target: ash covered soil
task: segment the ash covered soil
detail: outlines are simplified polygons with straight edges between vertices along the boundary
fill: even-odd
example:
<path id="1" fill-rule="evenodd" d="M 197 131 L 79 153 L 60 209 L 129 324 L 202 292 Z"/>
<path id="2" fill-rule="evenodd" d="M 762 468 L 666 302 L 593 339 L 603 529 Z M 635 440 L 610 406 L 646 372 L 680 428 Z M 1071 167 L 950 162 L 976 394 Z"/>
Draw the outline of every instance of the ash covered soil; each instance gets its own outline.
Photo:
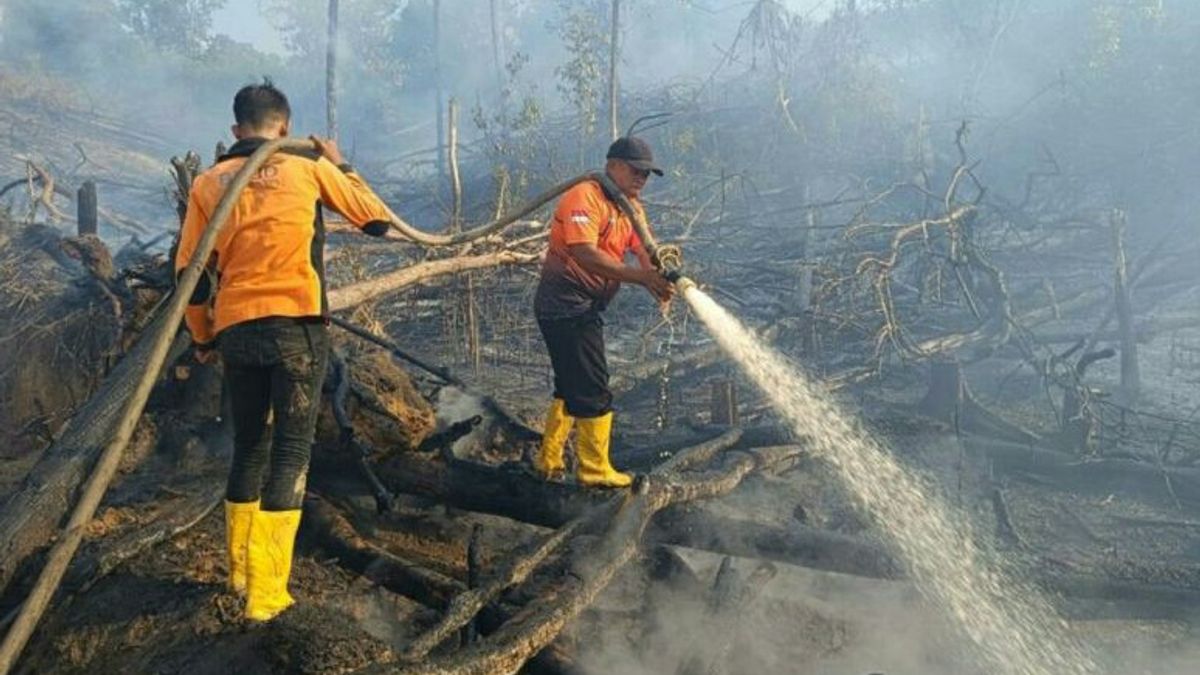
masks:
<path id="1" fill-rule="evenodd" d="M 1200 580 L 1200 522 L 1192 505 L 1178 502 L 1166 482 L 1111 490 L 1072 482 L 1069 475 L 999 467 L 991 451 L 1013 445 L 955 433 L 949 426 L 911 415 L 923 385 L 918 376 L 898 377 L 842 395 L 905 462 L 930 476 L 931 488 L 970 517 L 979 537 L 990 540 L 1032 578 L 1058 582 L 1047 587 L 1075 633 L 1104 653 L 1111 672 L 1185 673 L 1196 652 L 1195 618 Z M 83 576 L 44 619 L 21 664 L 21 672 L 342 673 L 388 661 L 439 614 L 350 571 L 302 529 L 291 587 L 298 604 L 270 625 L 249 627 L 240 620 L 240 600 L 224 590 L 223 524 L 220 509 L 212 509 L 194 526 L 120 563 L 104 576 Z M 576 667 L 585 672 L 670 672 L 699 654 L 722 667 L 763 673 L 973 673 L 972 662 L 952 626 L 907 582 L 875 580 L 775 563 L 757 595 L 732 615 L 715 612 L 709 603 L 721 556 L 672 546 L 680 566 L 667 578 L 652 573 L 653 547 L 574 625 L 562 641 L 577 653 Z M 503 519 L 459 512 L 414 498 L 403 499 L 395 515 L 377 519 L 369 494 L 346 456 L 324 449 L 313 469 L 312 489 L 338 496 L 337 506 L 363 535 L 385 549 L 460 581 L 465 580 L 463 534 L 476 524 L 484 524 L 486 557 L 494 564 L 541 530 Z M 133 454 L 139 458 L 111 491 L 88 534 L 89 545 L 121 539 L 163 514 L 208 493 L 219 497 L 228 449 L 227 436 L 203 434 L 174 417 L 160 415 Z M 785 529 L 796 522 L 843 534 L 877 537 L 885 525 L 858 511 L 831 469 L 813 457 L 783 474 L 753 478 L 728 497 L 695 506 L 721 516 Z M 624 430 L 617 452 L 651 444 L 660 394 L 651 386 L 620 400 Z M 705 422 L 711 377 L 726 377 L 725 371 L 676 382 L 669 406 L 678 424 Z M 1013 406 L 993 408 L 1033 427 L 1039 420 L 1021 417 L 1023 396 L 1036 382 L 1009 384 Z M 523 392 L 506 402 L 533 424 L 539 402 Z M 511 374 L 482 372 L 473 383 L 482 390 L 502 391 Z M 731 565 L 745 579 L 755 574 L 761 562 L 736 558 Z M 17 485 L 24 464 L 15 462 L 5 466 L 3 483 Z M 1013 536 L 999 537 L 998 492 Z M 742 385 L 745 409 L 760 409 L 761 401 Z"/>

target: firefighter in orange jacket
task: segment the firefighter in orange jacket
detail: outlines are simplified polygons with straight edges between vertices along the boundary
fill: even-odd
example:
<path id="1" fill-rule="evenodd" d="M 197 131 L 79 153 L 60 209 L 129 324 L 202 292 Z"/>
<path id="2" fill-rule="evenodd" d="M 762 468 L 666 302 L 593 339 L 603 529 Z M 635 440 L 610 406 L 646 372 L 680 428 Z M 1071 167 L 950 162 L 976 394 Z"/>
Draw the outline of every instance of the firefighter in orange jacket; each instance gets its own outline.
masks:
<path id="1" fill-rule="evenodd" d="M 608 456 L 613 416 L 601 315 L 624 281 L 642 286 L 663 303 L 671 298 L 674 288 L 653 266 L 629 220 L 598 181 L 586 181 L 569 190 L 559 201 L 551 227 L 549 248 L 543 264 L 535 299 L 535 315 L 548 349 L 554 374 L 554 397 L 547 415 L 542 443 L 534 467 L 546 478 L 555 478 L 564 471 L 563 449 L 572 427 L 577 427 L 577 481 L 585 486 L 622 487 L 630 485 L 633 477 L 614 469 Z M 646 142 L 636 137 L 622 137 L 613 143 L 607 152 L 606 175 L 646 219 L 638 198 L 651 173 L 662 175 Z M 623 263 L 627 253 L 633 253 L 639 263 L 636 268 Z"/>
<path id="2" fill-rule="evenodd" d="M 293 603 L 287 588 L 329 347 L 323 254 L 324 238 L 322 206 L 337 211 L 370 235 L 382 236 L 388 230 L 389 210 L 343 159 L 335 142 L 313 138 L 320 152 L 276 154 L 263 165 L 243 192 L 217 241 L 208 265 L 210 273 L 192 298 L 185 317 L 201 362 L 209 361 L 215 348 L 224 362 L 234 426 L 234 454 L 226 490 L 225 512 L 230 589 L 246 595 L 245 617 L 257 621 L 268 621 Z M 290 109 L 286 96 L 268 81 L 243 87 L 233 99 L 235 144 L 193 183 L 174 266 L 183 271 L 227 186 L 248 156 L 266 141 L 289 135 Z"/>

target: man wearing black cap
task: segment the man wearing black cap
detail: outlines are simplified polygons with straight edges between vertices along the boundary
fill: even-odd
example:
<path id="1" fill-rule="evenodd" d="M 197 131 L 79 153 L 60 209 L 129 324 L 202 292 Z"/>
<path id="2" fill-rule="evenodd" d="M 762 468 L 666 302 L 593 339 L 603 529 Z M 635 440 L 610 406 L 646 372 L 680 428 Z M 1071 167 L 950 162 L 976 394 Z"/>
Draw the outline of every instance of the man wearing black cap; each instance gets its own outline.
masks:
<path id="1" fill-rule="evenodd" d="M 577 452 L 579 484 L 603 487 L 628 487 L 633 477 L 613 469 L 609 458 L 612 412 L 601 315 L 623 282 L 640 284 L 661 302 L 670 300 L 674 287 L 654 268 L 628 218 L 598 181 L 586 181 L 567 191 L 560 200 L 551 225 L 550 242 L 535 297 L 535 313 L 549 352 L 554 373 L 554 399 L 548 413 L 542 442 L 534 467 L 546 478 L 558 477 L 564 471 L 563 451 L 569 433 L 578 420 Z M 646 220 L 638 197 L 650 174 L 662 175 L 646 142 L 636 137 L 619 137 L 607 152 L 606 174 Z M 636 268 L 623 263 L 627 253 L 633 253 L 640 263 Z"/>

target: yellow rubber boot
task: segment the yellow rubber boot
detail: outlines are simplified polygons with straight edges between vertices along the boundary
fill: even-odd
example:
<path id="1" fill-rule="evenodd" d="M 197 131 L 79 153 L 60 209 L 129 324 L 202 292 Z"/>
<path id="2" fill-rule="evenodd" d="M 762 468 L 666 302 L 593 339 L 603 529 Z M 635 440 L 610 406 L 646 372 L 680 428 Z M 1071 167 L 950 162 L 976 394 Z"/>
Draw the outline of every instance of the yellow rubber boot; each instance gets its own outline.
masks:
<path id="1" fill-rule="evenodd" d="M 563 456 L 566 443 L 575 419 L 567 414 L 565 407 L 565 402 L 561 399 L 555 397 L 547 413 L 543 435 L 538 455 L 534 462 L 535 468 L 544 478 L 550 478 L 557 474 L 561 474 L 565 468 Z"/>
<path id="2" fill-rule="evenodd" d="M 253 514 L 259 510 L 259 501 L 240 503 L 226 500 L 224 504 L 225 510 L 226 545 L 229 575 L 227 585 L 229 590 L 235 593 L 245 594 L 247 581 L 247 551 Z"/>
<path id="3" fill-rule="evenodd" d="M 248 550 L 248 564 L 246 618 L 255 621 L 269 621 L 294 603 L 287 589 L 290 573 L 295 539 L 302 511 L 297 509 L 284 511 L 266 511 L 260 510 L 253 514 Z"/>
<path id="4" fill-rule="evenodd" d="M 610 438 L 613 416 L 611 412 L 600 417 L 592 418 L 578 418 L 579 432 L 577 442 L 578 465 L 577 476 L 579 483 L 587 486 L 620 488 L 630 486 L 633 480 L 631 475 L 617 471 L 612 467 L 609 457 Z"/>

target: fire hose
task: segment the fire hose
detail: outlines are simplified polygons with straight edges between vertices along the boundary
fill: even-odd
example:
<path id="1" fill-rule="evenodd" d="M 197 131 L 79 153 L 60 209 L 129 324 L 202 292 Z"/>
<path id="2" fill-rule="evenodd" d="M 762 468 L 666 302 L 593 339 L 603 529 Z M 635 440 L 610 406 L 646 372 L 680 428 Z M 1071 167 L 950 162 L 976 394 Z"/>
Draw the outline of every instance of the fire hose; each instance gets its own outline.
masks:
<path id="1" fill-rule="evenodd" d="M 178 279 L 176 290 L 162 309 L 162 322 L 153 324 L 153 331 L 139 339 L 151 345 L 145 353 L 143 367 L 128 369 L 130 380 L 137 379 L 118 415 L 113 434 L 98 458 L 65 527 L 49 552 L 35 583 L 0 645 L 0 675 L 10 672 L 51 600 L 83 538 L 86 526 L 92 519 L 119 466 L 122 457 L 166 359 L 188 303 L 214 248 L 218 236 L 232 212 L 241 193 L 265 162 L 278 151 L 316 150 L 315 144 L 309 140 L 282 138 L 266 142 L 249 157 L 234 175 L 203 231 L 192 257 Z M 556 185 L 540 194 L 517 210 L 493 222 L 457 234 L 445 235 L 422 232 L 389 211 L 390 226 L 405 238 L 424 246 L 443 247 L 470 242 L 496 233 L 533 212 L 572 187 L 587 180 L 609 180 L 602 174 L 582 174 Z M 621 207 L 629 215 L 660 270 L 670 274 L 667 264 L 675 264 L 651 238 L 644 222 L 637 218 L 630 204 L 622 196 Z"/>
<path id="2" fill-rule="evenodd" d="M 599 182 L 608 196 L 613 199 L 630 220 L 652 262 L 662 275 L 682 292 L 690 287 L 694 287 L 695 283 L 683 274 L 682 253 L 678 246 L 659 244 L 651 232 L 645 220 L 624 194 L 608 176 L 602 173 L 591 174 L 590 178 Z"/>

